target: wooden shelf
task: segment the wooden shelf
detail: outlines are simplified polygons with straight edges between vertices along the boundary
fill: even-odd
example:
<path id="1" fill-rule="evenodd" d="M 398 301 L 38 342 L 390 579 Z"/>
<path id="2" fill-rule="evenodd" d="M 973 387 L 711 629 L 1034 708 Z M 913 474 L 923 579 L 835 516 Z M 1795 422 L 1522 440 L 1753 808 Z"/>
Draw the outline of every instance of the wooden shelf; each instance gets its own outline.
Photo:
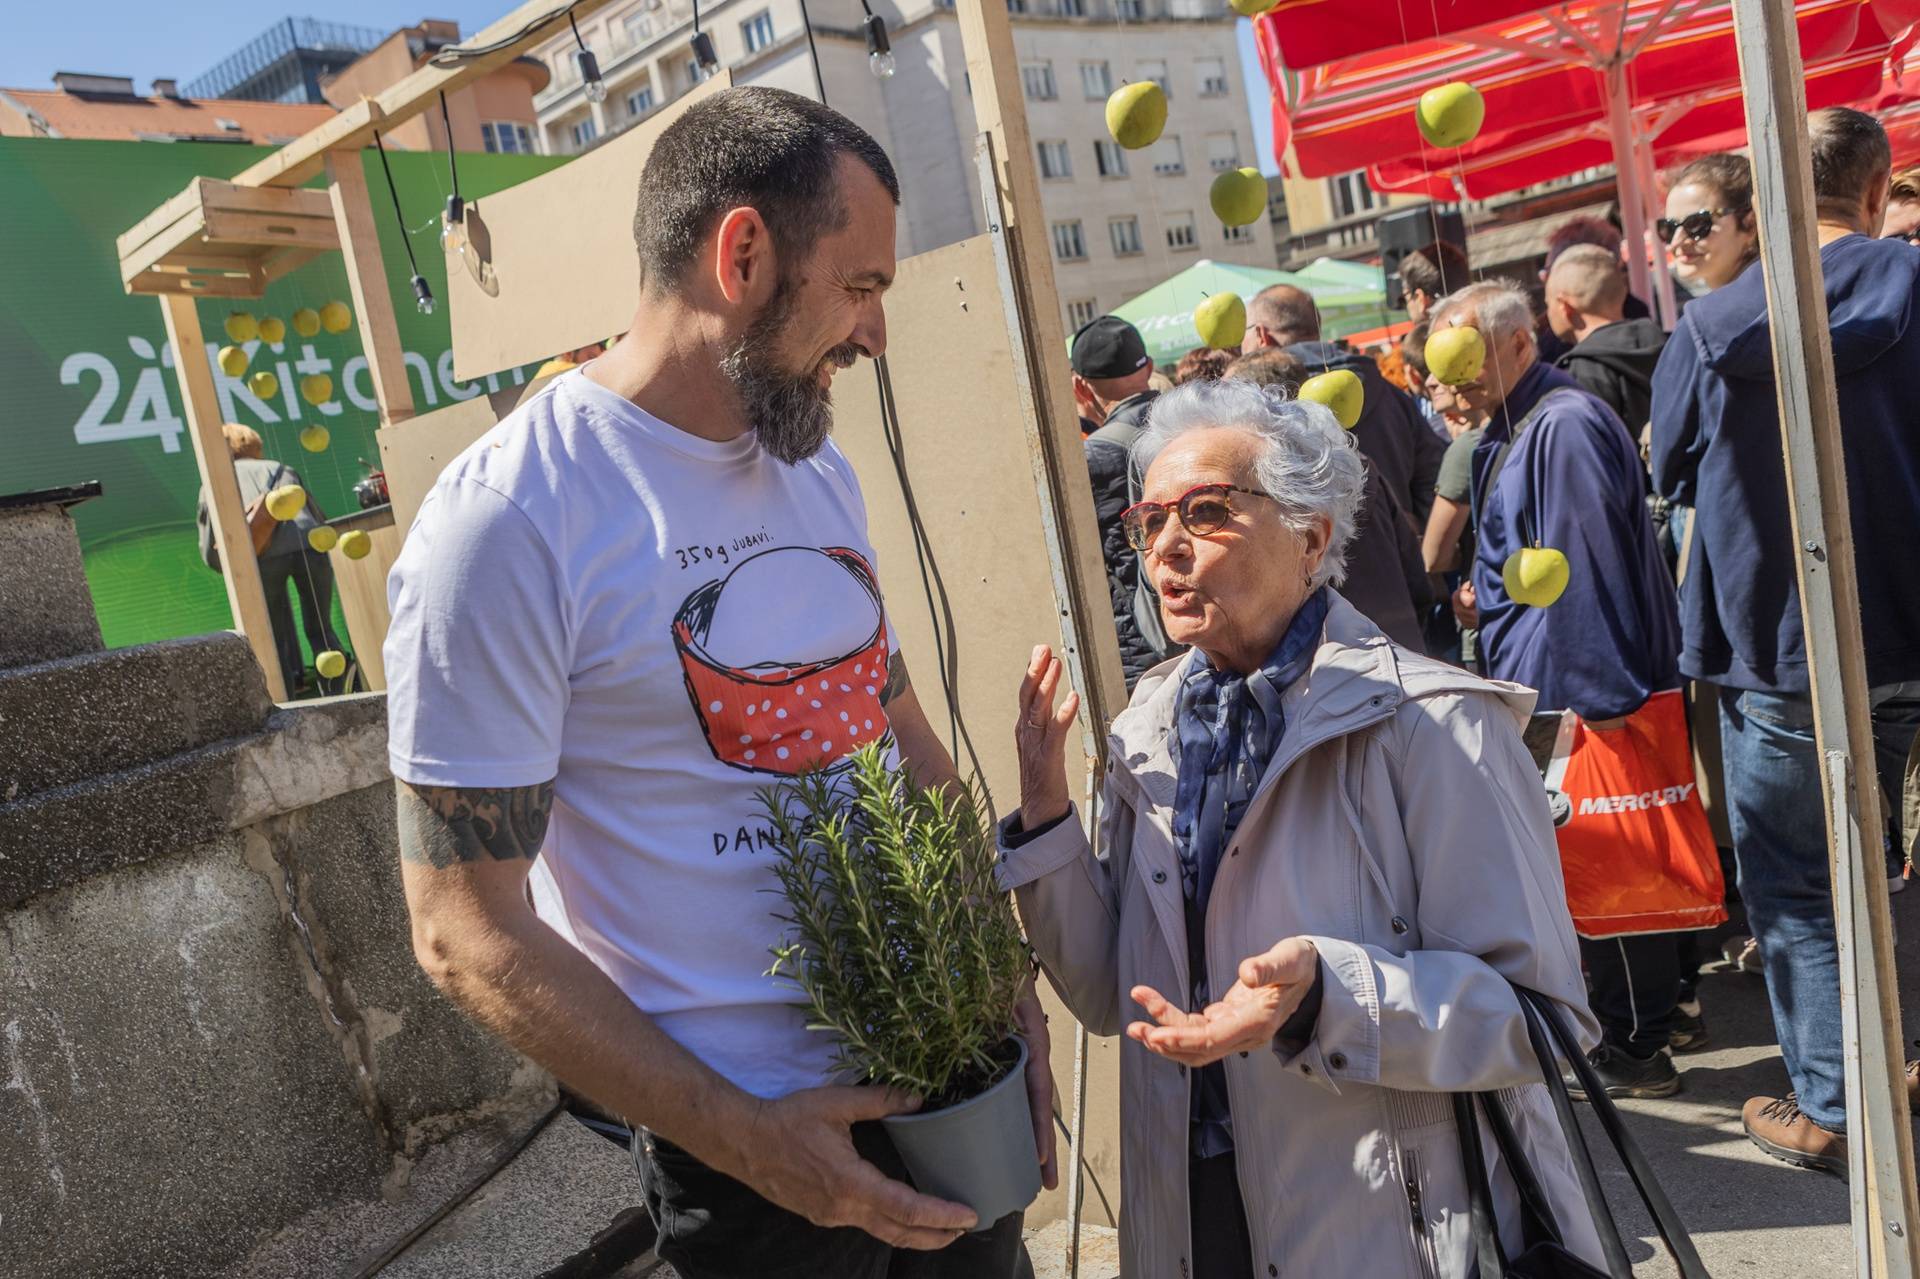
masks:
<path id="1" fill-rule="evenodd" d="M 262 296 L 268 284 L 317 255 L 341 247 L 329 193 L 319 190 L 245 187 L 219 179 L 200 177 L 118 239 L 123 284 L 130 294 L 253 297 Z"/>

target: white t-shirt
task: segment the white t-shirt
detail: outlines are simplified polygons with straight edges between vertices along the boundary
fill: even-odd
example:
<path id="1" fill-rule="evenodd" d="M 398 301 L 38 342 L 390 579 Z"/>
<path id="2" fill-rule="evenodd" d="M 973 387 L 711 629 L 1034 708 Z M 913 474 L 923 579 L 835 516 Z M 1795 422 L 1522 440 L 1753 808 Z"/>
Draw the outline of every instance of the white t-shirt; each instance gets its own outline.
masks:
<path id="1" fill-rule="evenodd" d="M 720 444 L 668 426 L 577 371 L 563 375 L 453 460 L 423 504 L 388 583 L 392 622 L 386 643 L 392 773 L 417 786 L 518 787 L 556 779 L 554 809 L 534 882 L 536 909 L 681 1045 L 744 1090 L 769 1098 L 829 1081 L 833 1042 L 807 1028 L 796 990 L 766 973 L 784 926 L 760 790 L 890 734 L 879 700 L 892 641 L 877 585 L 862 496 L 850 465 L 831 443 L 811 460 L 790 467 L 767 456 L 751 433 Z"/>

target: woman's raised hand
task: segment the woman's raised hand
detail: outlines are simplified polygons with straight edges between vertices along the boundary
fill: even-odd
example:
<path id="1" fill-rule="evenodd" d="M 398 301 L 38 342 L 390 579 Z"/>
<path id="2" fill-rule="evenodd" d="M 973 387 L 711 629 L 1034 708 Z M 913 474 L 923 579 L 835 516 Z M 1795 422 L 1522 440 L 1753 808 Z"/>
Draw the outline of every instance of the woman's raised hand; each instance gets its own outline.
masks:
<path id="1" fill-rule="evenodd" d="M 1035 647 L 1020 688 L 1015 736 L 1019 763 L 1022 827 L 1031 831 L 1065 814 L 1070 807 L 1064 753 L 1065 742 L 1079 708 L 1078 694 L 1070 690 L 1056 708 L 1055 699 L 1063 672 L 1062 661 L 1045 645 Z"/>

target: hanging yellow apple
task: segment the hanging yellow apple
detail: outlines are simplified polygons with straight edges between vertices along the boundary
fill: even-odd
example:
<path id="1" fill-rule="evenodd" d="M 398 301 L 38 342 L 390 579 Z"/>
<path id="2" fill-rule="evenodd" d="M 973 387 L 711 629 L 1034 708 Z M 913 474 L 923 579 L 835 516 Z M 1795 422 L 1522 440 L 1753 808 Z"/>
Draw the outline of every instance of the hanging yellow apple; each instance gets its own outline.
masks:
<path id="1" fill-rule="evenodd" d="M 236 345 L 228 345 L 220 348 L 216 357 L 218 365 L 225 375 L 232 378 L 237 378 L 243 375 L 248 367 L 249 359 L 247 352 L 241 347 Z"/>
<path id="2" fill-rule="evenodd" d="M 259 327 L 255 318 L 251 313 L 243 311 L 233 311 L 225 319 L 223 325 L 226 334 L 232 343 L 240 344 L 254 339 L 259 333 Z"/>
<path id="3" fill-rule="evenodd" d="M 315 551 L 323 554 L 333 549 L 340 539 L 337 531 L 330 526 L 319 525 L 308 531 L 308 544 Z"/>
<path id="4" fill-rule="evenodd" d="M 1209 348 L 1238 351 L 1244 337 L 1246 326 L 1246 311 L 1242 300 L 1236 293 L 1224 292 L 1206 298 L 1194 311 L 1194 323 L 1202 343 Z"/>
<path id="5" fill-rule="evenodd" d="M 338 543 L 339 549 L 347 558 L 357 560 L 365 557 L 371 551 L 371 539 L 365 531 L 355 529 L 348 532 L 341 536 Z"/>
<path id="6" fill-rule="evenodd" d="M 266 495 L 265 504 L 268 513 L 275 519 L 283 522 L 295 518 L 306 505 L 306 493 L 302 486 L 295 484 L 286 484 L 275 488 Z"/>
<path id="7" fill-rule="evenodd" d="M 1224 172 L 1214 179 L 1210 188 L 1210 206 L 1224 226 L 1240 226 L 1252 224 L 1266 214 L 1268 201 L 1268 187 L 1265 179 L 1257 168 L 1244 167 Z"/>
<path id="8" fill-rule="evenodd" d="M 1343 429 L 1352 430 L 1360 419 L 1364 403 L 1364 387 L 1358 376 L 1350 370 L 1338 369 L 1323 373 L 1309 379 L 1300 386 L 1298 399 L 1320 403 L 1330 409 Z"/>
<path id="9" fill-rule="evenodd" d="M 327 302 L 320 310 L 319 315 L 321 324 L 327 332 L 336 334 L 344 332 L 352 326 L 352 313 L 346 303 L 338 300 Z"/>
<path id="10" fill-rule="evenodd" d="M 315 655 L 315 669 L 320 678 L 335 679 L 344 674 L 346 667 L 346 658 L 339 650 L 325 650 Z"/>
<path id="11" fill-rule="evenodd" d="M 260 339 L 270 345 L 278 347 L 284 342 L 286 334 L 286 323 L 277 317 L 270 316 L 262 318 L 258 321 L 258 335 Z"/>
<path id="12" fill-rule="evenodd" d="M 1484 121 L 1486 103 L 1472 84 L 1455 80 L 1424 92 L 1418 101 L 1415 113 L 1417 126 L 1430 145 L 1448 148 L 1462 147 L 1477 135 Z"/>
<path id="13" fill-rule="evenodd" d="M 268 370 L 256 371 L 249 379 L 247 384 L 249 391 L 259 399 L 270 400 L 277 395 L 279 388 L 277 376 Z"/>
<path id="14" fill-rule="evenodd" d="M 306 451 L 317 453 L 324 451 L 330 443 L 330 432 L 325 426 L 316 424 L 305 427 L 301 430 L 298 437 L 301 445 Z"/>
<path id="15" fill-rule="evenodd" d="M 323 372 L 303 376 L 300 383 L 300 394 L 310 404 L 318 406 L 328 402 L 332 396 L 333 386 L 331 377 Z"/>
<path id="16" fill-rule="evenodd" d="M 1486 353 L 1484 340 L 1477 328 L 1469 325 L 1454 325 L 1433 331 L 1425 344 L 1424 355 L 1430 372 L 1442 385 L 1457 386 L 1470 382 L 1477 378 L 1484 368 Z"/>
<path id="17" fill-rule="evenodd" d="M 1508 596 L 1516 602 L 1530 607 L 1545 608 L 1555 603 L 1561 596 L 1569 583 L 1570 565 L 1565 554 L 1556 549 L 1544 547 L 1526 547 L 1510 555 L 1503 566 L 1503 582 Z"/>
<path id="18" fill-rule="evenodd" d="M 1110 134 L 1124 148 L 1136 150 L 1151 145 L 1160 136 L 1167 117 L 1167 100 L 1158 83 L 1150 79 L 1123 85 L 1107 99 L 1105 117 Z"/>
<path id="19" fill-rule="evenodd" d="M 308 338 L 315 336 L 319 333 L 321 326 L 321 318 L 318 312 L 311 308 L 304 307 L 293 311 L 291 318 L 292 327 L 297 335 Z"/>

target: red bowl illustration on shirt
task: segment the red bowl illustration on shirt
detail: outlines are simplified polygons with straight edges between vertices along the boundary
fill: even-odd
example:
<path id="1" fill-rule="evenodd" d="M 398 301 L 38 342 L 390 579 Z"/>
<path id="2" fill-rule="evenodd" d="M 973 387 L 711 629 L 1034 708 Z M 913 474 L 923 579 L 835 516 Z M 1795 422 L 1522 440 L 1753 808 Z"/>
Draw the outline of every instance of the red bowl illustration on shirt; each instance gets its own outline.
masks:
<path id="1" fill-rule="evenodd" d="M 849 548 L 782 547 L 760 552 L 692 592 L 674 617 L 673 636 L 694 710 L 716 759 L 746 771 L 791 775 L 832 764 L 890 731 L 879 697 L 887 676 L 888 641 L 877 579 L 866 559 Z"/>

